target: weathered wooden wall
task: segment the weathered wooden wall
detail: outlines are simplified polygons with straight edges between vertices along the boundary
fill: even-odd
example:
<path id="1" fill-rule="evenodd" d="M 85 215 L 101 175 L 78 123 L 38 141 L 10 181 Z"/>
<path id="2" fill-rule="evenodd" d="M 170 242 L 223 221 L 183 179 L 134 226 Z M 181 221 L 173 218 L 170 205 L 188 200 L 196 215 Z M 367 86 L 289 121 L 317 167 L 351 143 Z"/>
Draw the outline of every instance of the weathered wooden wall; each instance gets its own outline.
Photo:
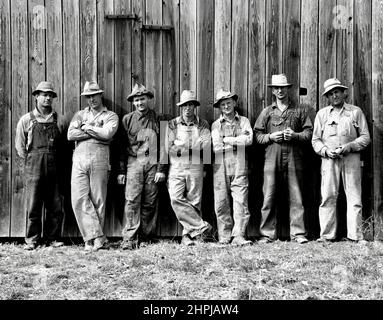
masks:
<path id="1" fill-rule="evenodd" d="M 86 105 L 80 94 L 85 82 L 92 79 L 97 80 L 104 89 L 106 105 L 122 116 L 133 109 L 126 99 L 136 81 L 143 82 L 156 93 L 152 106 L 158 111 L 176 116 L 178 111 L 175 105 L 183 89 L 195 89 L 203 107 L 199 108 L 200 116 L 212 122 L 219 115 L 212 107 L 215 93 L 221 88 L 234 90 L 240 97 L 239 110 L 253 122 L 260 112 L 271 100 L 271 92 L 267 86 L 272 74 L 285 72 L 293 83 L 294 100 L 305 104 L 311 109 L 313 118 L 317 109 L 325 106 L 326 102 L 321 95 L 323 83 L 327 78 L 336 76 L 350 87 L 349 102 L 359 105 L 366 114 L 373 138 L 373 145 L 363 153 L 364 165 L 364 212 L 367 236 L 383 238 L 382 171 L 380 164 L 383 148 L 382 74 L 383 68 L 383 0 L 107 0 L 0 0 L 0 202 L 0 237 L 24 237 L 26 220 L 23 206 L 24 192 L 23 172 L 14 150 L 15 127 L 20 116 L 32 109 L 32 91 L 40 81 L 47 79 L 53 82 L 59 96 L 55 103 L 55 108 L 69 119 L 75 112 Z M 318 233 L 319 175 L 319 159 L 308 147 L 307 154 L 308 167 L 305 192 L 309 233 L 314 236 Z M 252 162 L 250 207 L 253 214 L 249 234 L 256 235 L 262 200 L 262 163 L 260 153 L 262 149 L 256 146 L 251 150 Z M 112 174 L 108 204 L 107 230 L 109 236 L 119 236 L 123 219 L 123 190 L 115 184 Z M 181 230 L 168 203 L 166 188 L 161 189 L 159 236 L 178 236 Z M 214 224 L 211 172 L 207 172 L 203 204 L 205 218 Z M 63 233 L 67 236 L 79 236 L 68 195 L 63 203 L 66 213 Z M 142 25 L 172 25 L 172 30 L 143 30 Z M 140 19 L 108 19 L 106 15 L 126 15 L 135 13 Z M 308 89 L 307 96 L 298 96 L 300 86 Z M 64 193 L 69 194 L 68 183 Z"/>

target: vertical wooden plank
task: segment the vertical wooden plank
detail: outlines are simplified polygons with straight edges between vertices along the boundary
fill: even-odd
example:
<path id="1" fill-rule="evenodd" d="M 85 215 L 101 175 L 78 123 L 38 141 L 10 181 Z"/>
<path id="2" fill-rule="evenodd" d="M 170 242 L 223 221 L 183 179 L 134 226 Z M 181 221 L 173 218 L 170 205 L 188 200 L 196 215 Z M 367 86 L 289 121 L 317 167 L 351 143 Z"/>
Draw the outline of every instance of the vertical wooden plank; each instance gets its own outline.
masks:
<path id="1" fill-rule="evenodd" d="M 80 0 L 80 38 L 81 50 L 80 48 L 81 56 L 81 88 L 83 88 L 86 81 L 97 81 L 97 33 L 96 16 L 97 18 L 96 9 L 96 0 Z M 81 107 L 86 107 L 86 103 L 84 99 Z"/>
<path id="2" fill-rule="evenodd" d="M 0 198 L 2 204 L 0 208 L 0 237 L 10 237 L 10 221 L 11 215 L 10 206 L 11 196 L 10 192 L 11 182 L 11 148 L 12 144 L 11 140 L 14 137 L 11 133 L 11 106 L 10 102 L 11 92 L 11 52 L 10 48 L 11 44 L 10 23 L 10 5 L 9 0 L 0 0 L 0 74 L 2 75 L 0 79 L 0 165 Z"/>
<path id="3" fill-rule="evenodd" d="M 336 51 L 337 77 L 341 82 L 346 84 L 349 87 L 348 92 L 348 101 L 353 104 L 353 92 L 354 78 L 353 65 L 354 67 L 353 58 L 353 39 L 354 35 L 353 22 L 354 17 L 353 10 L 353 1 L 347 0 L 337 0 L 337 5 L 336 16 L 337 20 L 333 24 L 337 34 L 336 39 Z"/>
<path id="4" fill-rule="evenodd" d="M 133 25 L 132 44 L 132 76 L 133 80 L 132 86 L 137 82 L 141 83 L 145 83 L 145 35 L 142 31 L 142 25 L 144 21 L 145 9 L 145 0 L 132 0 L 132 9 L 134 14 L 138 17 L 140 17 L 140 20 L 134 21 Z M 130 111 L 134 111 L 132 106 Z"/>
<path id="5" fill-rule="evenodd" d="M 232 47 L 231 70 L 231 89 L 239 96 L 238 105 L 238 112 L 242 115 L 247 117 L 248 91 L 248 58 L 249 54 L 248 31 L 249 11 L 248 0 L 237 0 L 232 2 Z"/>
<path id="6" fill-rule="evenodd" d="M 371 21 L 372 7 L 372 1 L 355 0 L 354 5 L 354 33 L 353 37 L 354 41 L 354 74 L 355 78 L 354 85 L 354 104 L 360 107 L 366 116 L 370 132 L 372 135 L 372 106 L 371 102 L 372 94 L 372 58 L 371 54 L 372 44 Z M 373 239 L 373 226 L 371 222 L 371 217 L 373 205 L 373 165 L 372 144 L 362 154 L 364 166 L 363 167 L 362 193 L 363 201 L 363 217 L 366 222 L 364 230 L 365 237 L 369 239 Z"/>
<path id="7" fill-rule="evenodd" d="M 179 90 L 179 76 L 180 72 L 179 59 L 179 0 L 164 0 L 162 9 L 163 13 L 163 18 L 162 23 L 165 25 L 171 25 L 174 29 L 170 32 L 163 33 L 163 44 L 162 61 L 163 67 L 162 74 L 163 88 L 162 86 L 163 98 L 163 114 L 175 115 L 178 114 L 178 107 L 176 106 Z"/>
<path id="8" fill-rule="evenodd" d="M 383 66 L 383 2 L 380 0 L 372 0 L 372 77 L 372 100 L 373 126 L 373 165 L 374 187 L 374 239 L 383 241 L 383 173 L 381 163 L 383 152 L 383 72 L 382 74 Z"/>
<path id="9" fill-rule="evenodd" d="M 336 35 L 334 27 L 336 23 L 336 17 L 333 13 L 333 11 L 336 6 L 336 0 L 319 0 L 319 70 L 319 108 L 324 108 L 327 104 L 327 99 L 321 95 L 323 91 L 323 84 L 328 79 L 336 76 Z"/>
<path id="10" fill-rule="evenodd" d="M 202 106 L 199 111 L 199 115 L 210 123 L 214 122 L 214 112 L 213 108 L 214 98 L 214 69 L 213 71 L 214 63 L 214 0 L 199 0 L 197 3 L 197 79 L 197 86 L 198 96 Z"/>
<path id="11" fill-rule="evenodd" d="M 121 117 L 128 113 L 130 106 L 128 105 L 127 98 L 131 91 L 132 68 L 131 64 L 132 38 L 132 22 L 127 20 L 115 21 L 115 53 L 114 58 L 115 62 L 115 90 L 114 92 L 115 112 Z M 131 12 L 131 2 L 119 0 L 114 2 L 114 12 L 117 14 L 127 14 Z M 110 54 L 105 54 L 110 57 L 113 58 Z"/>
<path id="12" fill-rule="evenodd" d="M 28 93 L 29 97 L 29 105 L 30 109 L 33 109 L 35 105 L 35 100 L 31 92 L 36 88 L 39 83 L 46 80 L 46 39 L 47 17 L 46 7 L 44 5 L 44 0 L 28 0 L 29 28 L 29 89 Z"/>
<path id="13" fill-rule="evenodd" d="M 266 99 L 265 95 L 266 91 L 265 87 L 266 85 L 266 1 L 250 0 L 249 7 L 249 58 L 248 87 L 248 106 L 247 115 L 253 126 L 261 111 L 265 107 Z M 252 181 L 249 186 L 249 209 L 251 213 L 251 219 L 248 228 L 248 236 L 258 236 L 259 231 L 260 209 L 261 211 L 263 197 L 262 190 L 262 179 L 263 165 L 264 149 L 260 146 L 254 143 L 252 148 L 248 148 L 249 154 L 249 162 L 251 170 L 249 172 L 249 180 Z"/>
<path id="14" fill-rule="evenodd" d="M 144 32 L 146 37 L 145 41 L 146 45 L 145 54 L 145 72 L 146 86 L 154 92 L 154 98 L 151 102 L 152 108 L 158 113 L 162 113 L 163 109 L 162 108 L 162 32 L 165 31 L 155 30 L 148 30 Z M 150 0 L 146 0 L 145 23 L 149 25 L 162 25 L 162 1 Z"/>
<path id="15" fill-rule="evenodd" d="M 273 74 L 278 74 L 283 72 L 281 63 L 282 59 L 282 50 L 283 48 L 281 34 L 282 8 L 282 3 L 278 0 L 267 0 L 266 9 L 266 64 L 266 68 L 267 84 L 271 82 L 271 78 Z M 266 93 L 267 105 L 271 104 L 272 98 L 271 89 L 268 87 L 266 87 Z"/>
<path id="16" fill-rule="evenodd" d="M 283 0 L 283 17 L 281 34 L 282 36 L 282 46 L 283 50 L 282 57 L 282 72 L 287 75 L 289 82 L 293 84 L 292 88 L 290 90 L 290 97 L 294 103 L 299 102 L 299 90 L 300 86 L 299 71 L 300 62 L 301 26 L 301 17 L 300 12 L 301 0 Z"/>
<path id="17" fill-rule="evenodd" d="M 215 0 L 215 41 L 214 73 L 214 97 L 220 89 L 228 90 L 230 89 L 231 69 L 231 28 L 232 30 L 231 21 L 231 0 Z M 220 110 L 216 109 L 214 111 L 215 115 L 214 119 L 218 118 L 220 114 Z"/>
<path id="18" fill-rule="evenodd" d="M 80 12 L 79 10 L 80 6 L 79 0 L 66 0 L 62 2 L 63 20 L 63 98 L 63 112 L 66 122 L 65 126 L 69 126 L 69 123 L 73 116 L 80 108 L 80 94 L 81 90 L 80 75 Z M 70 195 L 71 191 L 70 183 L 71 175 L 73 143 L 68 143 L 67 148 L 67 152 L 64 163 L 64 171 L 62 183 L 62 189 L 64 197 L 64 207 L 65 217 L 63 223 L 63 237 L 76 237 L 80 235 L 72 208 Z"/>
<path id="19" fill-rule="evenodd" d="M 318 90 L 319 85 L 317 80 L 318 70 L 318 32 L 319 10 L 319 0 L 302 0 L 301 9 L 301 52 L 300 75 L 300 82 L 302 87 L 307 89 L 307 95 L 300 97 L 300 104 L 308 109 L 312 122 L 314 123 L 317 108 Z M 321 159 L 315 153 L 309 144 L 304 153 L 306 158 L 307 164 L 305 172 L 303 198 L 306 211 L 305 218 L 306 229 L 309 238 L 317 238 L 319 235 L 319 223 L 318 210 L 320 203 L 320 169 Z"/>
<path id="20" fill-rule="evenodd" d="M 12 129 L 11 136 L 14 144 L 15 131 L 17 124 L 22 115 L 28 112 L 28 103 L 29 99 L 28 94 L 29 85 L 28 84 L 28 10 L 24 0 L 11 0 L 12 26 L 11 36 L 12 40 Z M 25 195 L 24 172 L 23 162 L 16 154 L 15 148 L 12 146 L 12 181 L 11 188 L 12 192 L 11 227 L 11 237 L 24 237 L 26 226 L 26 215 L 24 203 Z"/>
<path id="21" fill-rule="evenodd" d="M 181 48 L 180 53 L 180 66 L 181 70 L 180 85 L 180 90 L 181 92 L 186 89 L 197 90 L 196 46 L 196 0 L 180 0 L 180 44 Z"/>
<path id="22" fill-rule="evenodd" d="M 47 12 L 47 36 L 46 40 L 47 48 L 47 80 L 52 82 L 58 96 L 54 103 L 55 110 L 60 114 L 62 114 L 63 106 L 63 53 L 62 12 L 61 0 L 45 0 L 45 4 Z"/>
<path id="23" fill-rule="evenodd" d="M 176 106 L 179 96 L 179 77 L 180 73 L 179 54 L 179 36 L 180 32 L 179 25 L 179 17 L 180 11 L 179 0 L 164 0 L 162 9 L 163 15 L 162 23 L 165 25 L 170 25 L 174 27 L 173 32 L 164 32 L 162 40 L 163 44 L 162 60 L 163 66 L 162 74 L 163 84 L 163 113 L 172 118 L 178 115 L 178 107 Z M 178 235 L 179 224 L 172 209 L 167 188 L 165 184 L 160 184 L 159 189 L 158 217 L 157 234 L 163 237 L 173 237 Z"/>

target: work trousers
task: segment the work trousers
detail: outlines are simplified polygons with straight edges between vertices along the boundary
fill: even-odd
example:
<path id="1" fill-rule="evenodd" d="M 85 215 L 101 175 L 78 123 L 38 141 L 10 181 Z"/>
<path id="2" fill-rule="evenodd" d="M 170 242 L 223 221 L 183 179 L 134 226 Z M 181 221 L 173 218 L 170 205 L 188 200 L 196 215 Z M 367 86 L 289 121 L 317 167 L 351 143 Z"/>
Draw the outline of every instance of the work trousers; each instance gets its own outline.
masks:
<path id="1" fill-rule="evenodd" d="M 289 205 L 290 237 L 292 240 L 299 236 L 306 236 L 304 217 L 304 210 L 302 196 L 303 166 L 301 158 L 293 153 L 291 146 L 285 145 L 280 148 L 276 148 L 268 150 L 269 154 L 266 154 L 264 169 L 264 181 L 263 188 L 264 200 L 262 210 L 261 208 L 262 216 L 260 230 L 261 235 L 273 239 L 277 239 L 277 216 L 276 212 L 277 200 L 277 194 L 287 197 Z"/>
<path id="2" fill-rule="evenodd" d="M 210 225 L 201 218 L 201 205 L 203 185 L 203 165 L 197 164 L 177 164 L 170 166 L 168 185 L 172 208 L 176 215 L 178 220 L 183 227 L 183 235 L 189 235 L 193 238 L 203 233 L 207 228 Z"/>
<path id="3" fill-rule="evenodd" d="M 87 241 L 104 236 L 105 210 L 109 173 L 110 169 L 109 158 L 109 146 L 85 141 L 78 144 L 74 152 L 71 183 L 71 191 L 72 205 L 80 231 L 84 240 Z"/>
<path id="4" fill-rule="evenodd" d="M 124 240 L 136 240 L 139 238 L 144 241 L 149 239 L 155 233 L 157 218 L 157 201 L 158 189 L 157 185 L 154 181 L 157 170 L 157 164 L 150 163 L 148 156 L 142 160 L 134 157 L 129 157 L 128 160 L 126 180 L 125 199 L 125 208 L 126 224 L 122 233 Z"/>
<path id="5" fill-rule="evenodd" d="M 339 192 L 340 183 L 340 179 L 342 179 L 347 201 L 347 237 L 352 240 L 363 240 L 362 225 L 362 201 L 361 178 L 362 180 L 360 154 L 358 153 L 352 153 L 342 158 L 336 159 L 322 158 L 322 162 L 321 173 L 322 177 L 321 184 L 321 193 L 322 199 L 319 210 L 320 228 L 320 234 L 322 238 L 332 240 L 336 238 L 337 222 L 337 200 Z"/>
<path id="6" fill-rule="evenodd" d="M 242 168 L 243 166 L 239 165 L 236 157 L 221 157 L 222 162 L 213 166 L 214 173 L 213 175 L 215 211 L 217 219 L 218 236 L 220 241 L 227 241 L 231 239 L 231 237 L 245 236 L 250 217 L 250 213 L 248 207 L 248 187 L 249 183 L 247 173 L 247 169 Z"/>
<path id="7" fill-rule="evenodd" d="M 42 209 L 44 203 L 46 214 L 44 221 L 43 236 L 47 241 L 52 241 L 59 237 L 62 218 L 62 203 L 58 188 L 56 164 L 56 157 L 54 153 L 50 152 L 45 152 L 40 150 L 28 153 L 26 161 L 26 200 L 28 221 L 25 241 L 29 244 L 38 242 L 41 237 L 42 225 Z"/>

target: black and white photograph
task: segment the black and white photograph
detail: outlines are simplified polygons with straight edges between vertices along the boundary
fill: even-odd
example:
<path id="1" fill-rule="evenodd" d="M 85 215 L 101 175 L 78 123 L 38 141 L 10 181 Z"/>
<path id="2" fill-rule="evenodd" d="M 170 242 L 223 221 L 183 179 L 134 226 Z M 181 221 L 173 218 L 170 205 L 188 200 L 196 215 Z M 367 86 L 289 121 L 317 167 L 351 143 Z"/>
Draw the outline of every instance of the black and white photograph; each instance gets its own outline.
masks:
<path id="1" fill-rule="evenodd" d="M 253 308 L 242 302 L 302 301 L 368 301 L 383 300 L 383 40 L 383 0 L 0 0 L 0 301 L 128 301 L 133 319 L 212 318 L 240 319 Z"/>

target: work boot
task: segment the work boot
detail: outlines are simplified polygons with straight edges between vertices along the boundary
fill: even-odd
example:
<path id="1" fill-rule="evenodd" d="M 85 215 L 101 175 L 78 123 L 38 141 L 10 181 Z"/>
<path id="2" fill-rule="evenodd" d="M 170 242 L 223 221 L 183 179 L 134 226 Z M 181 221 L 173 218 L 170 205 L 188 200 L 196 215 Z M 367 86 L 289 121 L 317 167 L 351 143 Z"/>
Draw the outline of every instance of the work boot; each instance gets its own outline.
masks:
<path id="1" fill-rule="evenodd" d="M 237 236 L 235 237 L 234 237 L 231 243 L 233 245 L 242 246 L 251 245 L 253 241 L 247 240 L 242 236 Z"/>
<path id="2" fill-rule="evenodd" d="M 273 242 L 273 240 L 271 238 L 265 236 L 261 237 L 258 241 L 258 243 L 266 244 L 269 243 Z"/>
<path id="3" fill-rule="evenodd" d="M 302 244 L 308 243 L 308 239 L 306 237 L 302 236 L 299 236 L 294 239 L 297 243 Z"/>
<path id="4" fill-rule="evenodd" d="M 85 241 L 85 245 L 84 250 L 87 252 L 91 252 L 93 249 L 93 244 L 91 240 L 89 241 Z"/>
<path id="5" fill-rule="evenodd" d="M 181 243 L 182 245 L 187 246 L 194 246 L 195 244 L 195 242 L 191 239 L 189 235 L 184 235 L 182 238 Z"/>
<path id="6" fill-rule="evenodd" d="M 35 250 L 37 248 L 37 244 L 35 243 L 28 243 L 30 244 L 25 244 L 24 249 L 24 250 L 29 251 Z"/>
<path id="7" fill-rule="evenodd" d="M 107 239 L 103 236 L 95 239 L 94 242 L 93 250 L 96 251 L 103 249 L 109 249 L 107 243 L 108 243 Z"/>
<path id="8" fill-rule="evenodd" d="M 136 240 L 123 240 L 120 246 L 122 250 L 133 250 L 138 249 L 138 244 Z"/>
<path id="9" fill-rule="evenodd" d="M 58 241 L 54 240 L 56 241 L 49 242 L 48 245 L 49 246 L 55 248 L 63 247 L 64 246 L 64 242 Z"/>

